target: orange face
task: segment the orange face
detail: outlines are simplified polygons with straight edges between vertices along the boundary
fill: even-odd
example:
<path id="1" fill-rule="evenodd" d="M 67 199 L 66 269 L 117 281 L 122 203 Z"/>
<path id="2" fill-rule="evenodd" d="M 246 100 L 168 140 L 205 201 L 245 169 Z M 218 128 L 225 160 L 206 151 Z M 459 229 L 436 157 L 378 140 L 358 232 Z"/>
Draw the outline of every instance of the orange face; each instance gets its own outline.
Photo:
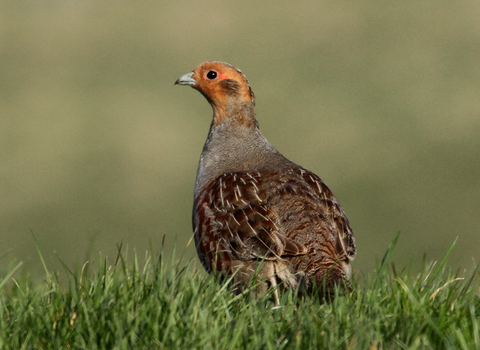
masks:
<path id="1" fill-rule="evenodd" d="M 245 113 L 252 113 L 255 102 L 255 98 L 246 78 L 240 70 L 224 62 L 213 61 L 202 63 L 191 72 L 180 77 L 175 84 L 188 85 L 201 92 L 211 105 L 214 111 L 213 125 L 219 124 L 233 114 L 237 116 L 239 120 L 243 120 L 244 124 L 252 126 L 256 125 L 254 118 L 245 117 Z"/>
<path id="2" fill-rule="evenodd" d="M 189 85 L 198 90 L 209 100 L 209 102 L 218 106 L 226 105 L 230 103 L 241 102 L 254 102 L 253 93 L 252 93 L 247 80 L 241 71 L 230 65 L 222 62 L 213 61 L 211 62 L 205 62 L 196 67 L 192 72 L 181 77 L 176 83 L 178 84 Z"/>

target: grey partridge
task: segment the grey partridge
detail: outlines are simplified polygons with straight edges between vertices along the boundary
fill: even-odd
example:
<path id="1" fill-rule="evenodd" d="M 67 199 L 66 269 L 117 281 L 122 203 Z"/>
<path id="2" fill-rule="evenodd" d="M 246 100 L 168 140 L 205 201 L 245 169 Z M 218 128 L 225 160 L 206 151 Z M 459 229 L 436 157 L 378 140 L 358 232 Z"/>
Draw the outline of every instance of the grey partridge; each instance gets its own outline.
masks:
<path id="1" fill-rule="evenodd" d="M 213 108 L 213 118 L 207 139 L 200 158 L 194 191 L 193 222 L 194 237 L 199 258 L 207 272 L 220 274 L 224 279 L 231 277 L 236 290 L 240 291 L 254 278 L 258 279 L 261 290 L 279 286 L 309 293 L 313 290 L 320 290 L 323 295 L 331 294 L 336 284 L 350 289 L 351 261 L 356 255 L 355 241 L 348 219 L 331 191 L 317 175 L 288 160 L 273 147 L 260 132 L 255 113 L 255 97 L 244 74 L 238 69 L 227 63 L 213 61 L 202 63 L 191 72 L 180 77 L 174 84 L 188 85 L 201 92 Z M 278 292 L 274 293 L 278 303 Z"/>

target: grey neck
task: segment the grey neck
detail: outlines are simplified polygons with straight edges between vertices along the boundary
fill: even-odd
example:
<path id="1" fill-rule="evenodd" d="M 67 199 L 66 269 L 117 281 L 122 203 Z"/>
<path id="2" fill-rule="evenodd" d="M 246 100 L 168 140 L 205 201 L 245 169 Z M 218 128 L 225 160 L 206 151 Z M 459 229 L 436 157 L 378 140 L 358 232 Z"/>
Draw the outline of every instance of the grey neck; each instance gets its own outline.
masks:
<path id="1" fill-rule="evenodd" d="M 195 198 L 202 188 L 217 177 L 226 173 L 244 171 L 259 170 L 271 167 L 279 160 L 284 158 L 266 139 L 262 134 L 257 126 L 238 125 L 235 120 L 227 119 L 217 125 L 212 124 L 200 158 L 197 174 L 195 189 Z"/>

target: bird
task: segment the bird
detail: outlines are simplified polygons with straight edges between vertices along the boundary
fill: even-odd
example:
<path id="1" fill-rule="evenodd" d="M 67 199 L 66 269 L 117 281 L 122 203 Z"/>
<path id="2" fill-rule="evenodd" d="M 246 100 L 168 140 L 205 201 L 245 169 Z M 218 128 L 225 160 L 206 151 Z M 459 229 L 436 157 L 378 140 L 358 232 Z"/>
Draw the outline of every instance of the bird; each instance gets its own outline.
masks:
<path id="1" fill-rule="evenodd" d="M 245 75 L 237 68 L 227 63 L 218 61 L 206 61 L 176 80 L 175 85 L 186 85 L 198 90 L 210 104 L 213 110 L 213 116 L 207 138 L 200 157 L 195 183 L 192 221 L 195 243 L 199 259 L 206 271 L 220 276 L 220 281 L 228 281 L 239 294 L 248 289 L 253 280 L 257 283 L 255 289 L 261 293 L 272 289 L 277 305 L 279 301 L 279 291 L 291 290 L 310 295 L 316 292 L 324 297 L 333 296 L 337 285 L 337 290 L 351 292 L 351 262 L 357 254 L 354 235 L 346 215 L 333 193 L 317 175 L 287 159 L 271 145 L 260 131 L 255 112 L 255 96 Z"/>

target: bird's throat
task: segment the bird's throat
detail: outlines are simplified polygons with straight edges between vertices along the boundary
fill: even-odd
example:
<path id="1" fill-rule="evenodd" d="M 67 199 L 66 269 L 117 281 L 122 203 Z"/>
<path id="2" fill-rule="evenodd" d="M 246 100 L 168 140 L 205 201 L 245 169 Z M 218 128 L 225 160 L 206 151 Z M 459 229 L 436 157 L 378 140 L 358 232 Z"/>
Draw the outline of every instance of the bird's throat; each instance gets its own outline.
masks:
<path id="1" fill-rule="evenodd" d="M 251 102 L 245 102 L 236 102 L 225 104 L 218 105 L 214 103 L 211 103 L 214 113 L 212 122 L 212 126 L 227 123 L 237 126 L 252 128 L 252 129 L 258 127 L 258 124 L 256 120 L 254 104 Z"/>

